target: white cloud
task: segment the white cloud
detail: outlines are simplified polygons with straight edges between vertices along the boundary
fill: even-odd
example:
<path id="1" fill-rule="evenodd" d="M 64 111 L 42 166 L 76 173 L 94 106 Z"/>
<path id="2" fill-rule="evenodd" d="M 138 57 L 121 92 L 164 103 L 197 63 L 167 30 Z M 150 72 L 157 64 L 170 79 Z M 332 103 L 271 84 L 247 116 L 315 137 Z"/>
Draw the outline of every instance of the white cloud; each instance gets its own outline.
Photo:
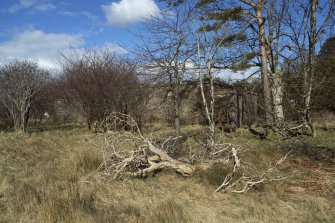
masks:
<path id="1" fill-rule="evenodd" d="M 25 9 L 29 9 L 33 11 L 31 12 L 38 11 L 42 11 L 40 12 L 49 11 L 57 8 L 56 7 L 56 6 L 50 3 L 40 3 L 36 0 L 20 0 L 18 4 L 15 4 L 11 6 L 8 10 L 8 12 L 13 13 L 17 12 L 17 11 Z"/>
<path id="2" fill-rule="evenodd" d="M 25 8 L 28 8 L 36 4 L 36 1 L 34 0 L 19 0 L 21 1 L 17 4 L 12 5 L 8 10 L 10 13 L 15 13 L 15 12 Z"/>
<path id="3" fill-rule="evenodd" d="M 59 56 L 60 52 L 64 51 L 70 47 L 68 46 L 76 47 L 80 47 L 85 43 L 80 35 L 61 34 L 51 33 L 46 33 L 42 31 L 38 30 L 27 30 L 17 34 L 9 41 L 0 43 L 0 54 L 3 60 L 14 59 L 27 59 L 36 61 L 42 66 L 46 68 L 53 69 L 59 69 L 59 66 L 57 60 Z"/>
<path id="4" fill-rule="evenodd" d="M 0 64 L 5 62 L 11 59 L 25 59 L 37 62 L 40 66 L 49 69 L 60 71 L 61 67 L 59 63 L 60 54 L 69 55 L 71 52 L 70 48 L 72 48 L 78 52 L 84 51 L 84 47 L 85 41 L 81 35 L 74 35 L 62 33 L 47 33 L 43 31 L 39 30 L 32 29 L 28 29 L 13 36 L 11 40 L 4 42 L 0 42 L 0 56 L 1 54 Z M 117 53 L 127 53 L 126 49 L 123 48 L 116 44 L 112 43 L 106 43 L 101 46 Z"/>
<path id="5" fill-rule="evenodd" d="M 259 67 L 251 67 L 243 71 L 237 71 L 235 72 L 229 69 L 226 69 L 219 71 L 218 76 L 219 77 L 229 82 L 234 82 L 240 80 L 247 80 L 245 79 L 252 80 L 257 79 L 260 77 L 259 74 Z"/>
<path id="6" fill-rule="evenodd" d="M 129 52 L 124 48 L 120 46 L 119 45 L 114 43 L 107 42 L 101 47 L 104 48 L 109 49 L 111 51 L 116 52 L 114 53 L 125 54 Z"/>
<path id="7" fill-rule="evenodd" d="M 161 10 L 159 8 L 153 0 L 122 0 L 118 2 L 113 2 L 109 5 L 103 5 L 101 6 L 107 20 L 107 23 L 111 25 L 126 25 L 131 23 L 135 23 L 141 21 L 145 18 L 152 16 L 157 16 Z"/>
<path id="8" fill-rule="evenodd" d="M 35 10 L 40 11 L 49 11 L 57 8 L 56 7 L 56 6 L 50 3 L 46 3 L 44 4 L 36 5 L 34 8 Z"/>
<path id="9" fill-rule="evenodd" d="M 64 16 L 73 17 L 79 16 L 78 15 L 78 13 L 70 11 L 60 11 L 59 13 Z"/>
<path id="10" fill-rule="evenodd" d="M 73 17 L 78 17 L 82 16 L 87 18 L 92 21 L 97 21 L 97 17 L 91 13 L 87 11 L 82 11 L 78 12 L 72 11 L 66 11 L 60 10 L 59 13 L 60 14 L 64 16 Z"/>

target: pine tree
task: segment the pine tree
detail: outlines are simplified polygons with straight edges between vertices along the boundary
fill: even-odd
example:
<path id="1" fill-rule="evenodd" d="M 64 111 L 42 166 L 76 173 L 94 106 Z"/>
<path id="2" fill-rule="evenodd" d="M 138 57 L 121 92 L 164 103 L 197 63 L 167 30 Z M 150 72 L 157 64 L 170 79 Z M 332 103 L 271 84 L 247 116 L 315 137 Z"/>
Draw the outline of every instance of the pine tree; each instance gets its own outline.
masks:
<path id="1" fill-rule="evenodd" d="M 329 37 L 322 46 L 319 54 L 317 58 L 315 81 L 317 87 L 314 91 L 312 99 L 314 105 L 318 110 L 325 109 L 335 111 L 335 103 L 334 99 L 335 85 L 335 37 Z"/>

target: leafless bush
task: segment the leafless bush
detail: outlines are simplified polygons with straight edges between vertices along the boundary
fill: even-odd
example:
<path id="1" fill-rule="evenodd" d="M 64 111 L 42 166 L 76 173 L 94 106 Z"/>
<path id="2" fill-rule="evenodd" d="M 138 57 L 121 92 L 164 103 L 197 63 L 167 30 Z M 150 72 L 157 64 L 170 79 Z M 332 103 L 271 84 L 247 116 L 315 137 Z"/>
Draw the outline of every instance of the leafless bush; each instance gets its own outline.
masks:
<path id="1" fill-rule="evenodd" d="M 132 115 L 140 123 L 144 104 L 146 100 L 145 95 L 146 88 L 140 82 L 137 76 L 136 67 L 135 63 L 126 58 L 119 56 L 107 49 L 91 49 L 84 52 L 78 52 L 74 51 L 68 56 L 64 56 L 63 69 L 64 73 L 60 81 L 63 93 L 63 100 L 67 102 L 73 109 L 84 117 L 90 129 L 95 121 L 101 122 L 110 112 L 115 111 Z"/>

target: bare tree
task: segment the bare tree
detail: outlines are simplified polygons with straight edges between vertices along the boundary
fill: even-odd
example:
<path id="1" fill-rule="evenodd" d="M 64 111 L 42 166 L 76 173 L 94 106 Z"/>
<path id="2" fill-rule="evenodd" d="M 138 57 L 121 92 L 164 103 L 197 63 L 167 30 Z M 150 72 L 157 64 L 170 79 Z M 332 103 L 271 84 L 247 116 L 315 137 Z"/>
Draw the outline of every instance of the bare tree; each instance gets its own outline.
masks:
<path id="1" fill-rule="evenodd" d="M 45 70 L 38 67 L 37 63 L 26 61 L 12 60 L 0 68 L 0 91 L 2 102 L 7 108 L 14 122 L 15 130 L 19 130 L 25 133 L 27 128 L 29 117 L 29 112 L 31 108 L 32 102 L 35 95 L 41 88 L 49 76 L 49 72 Z"/>
<path id="2" fill-rule="evenodd" d="M 243 58 L 245 55 L 237 50 L 238 48 L 245 39 L 244 31 L 245 27 L 242 21 L 242 12 L 241 8 L 235 5 L 231 7 L 220 1 L 206 1 L 199 1 L 196 5 L 199 14 L 198 19 L 198 26 L 200 26 L 195 33 L 195 37 L 197 44 L 197 57 L 196 62 L 201 95 L 209 132 L 208 133 L 211 144 L 210 146 L 212 149 L 215 144 L 215 117 L 217 116 L 215 110 L 215 84 L 217 77 L 216 73 L 222 69 L 227 68 L 240 69 L 244 69 L 249 66 Z M 208 90 L 204 88 L 205 82 L 209 86 Z"/>
<path id="3" fill-rule="evenodd" d="M 192 18 L 192 7 L 187 0 L 183 4 L 179 4 L 174 7 L 169 7 L 165 10 L 163 10 L 159 16 L 148 19 L 142 25 L 141 33 L 137 35 L 141 39 L 142 43 L 137 46 L 135 53 L 142 62 L 145 69 L 152 71 L 150 75 L 153 79 L 154 83 L 164 82 L 170 85 L 170 91 L 172 95 L 174 103 L 174 116 L 175 132 L 177 136 L 180 135 L 180 105 L 181 101 L 180 96 L 180 88 L 187 70 L 187 63 L 194 52 L 195 49 L 189 40 L 191 35 L 190 28 L 190 21 Z"/>
<path id="4" fill-rule="evenodd" d="M 88 128 L 91 128 L 95 121 L 102 121 L 109 112 L 115 111 L 126 114 L 130 114 L 140 120 L 141 105 L 145 102 L 144 94 L 145 88 L 142 88 L 139 82 L 136 70 L 136 65 L 128 59 L 119 56 L 107 49 L 91 49 L 84 52 L 73 51 L 70 55 L 64 57 L 63 66 L 64 72 L 60 80 L 63 91 L 63 97 L 67 103 L 85 118 Z"/>
<path id="5" fill-rule="evenodd" d="M 214 67 L 217 66 L 217 59 L 220 49 L 223 45 L 223 38 L 222 29 L 214 29 L 214 33 L 208 33 L 207 30 L 203 30 L 205 26 L 208 27 L 208 24 L 203 24 L 205 25 L 201 26 L 196 34 L 197 44 L 197 61 L 196 61 L 198 73 L 198 78 L 200 89 L 201 97 L 205 113 L 205 115 L 208 125 L 208 134 L 210 141 L 210 148 L 213 148 L 215 144 L 215 88 L 214 83 L 216 77 Z M 210 88 L 206 90 L 204 86 L 206 83 Z M 216 42 L 219 38 L 221 39 L 216 43 Z M 210 97 L 206 97 L 207 94 Z M 209 94 L 206 92 L 208 90 Z"/>
<path id="6" fill-rule="evenodd" d="M 301 112 L 301 118 L 302 126 L 307 126 L 315 137 L 316 133 L 311 120 L 311 97 L 314 86 L 314 82 L 316 63 L 316 46 L 323 38 L 328 28 L 334 27 L 334 16 L 335 8 L 334 1 L 332 0 L 320 2 L 319 0 L 303 0 L 299 1 L 295 1 L 291 3 L 290 8 L 295 11 L 295 14 L 289 12 L 286 17 L 285 22 L 289 30 L 288 36 L 291 43 L 290 48 L 294 54 L 291 57 L 292 60 L 299 60 L 297 69 L 301 72 L 302 88 L 302 96 L 303 102 Z"/>
<path id="7" fill-rule="evenodd" d="M 288 6 L 287 0 L 270 0 L 265 5 L 267 24 L 268 31 L 266 36 L 267 46 L 267 53 L 269 68 L 269 73 L 271 90 L 272 108 L 275 126 L 278 127 L 282 127 L 284 120 L 284 115 L 282 102 L 283 98 L 283 71 L 280 65 L 283 64 L 283 57 L 282 59 L 283 51 L 287 48 L 285 48 L 283 28 L 284 17 L 287 12 Z"/>
<path id="8" fill-rule="evenodd" d="M 205 38 L 206 43 L 201 44 L 199 35 L 197 39 L 198 53 L 198 59 L 197 63 L 198 69 L 198 77 L 201 95 L 202 100 L 205 112 L 205 115 L 208 123 L 209 137 L 211 143 L 209 148 L 213 148 L 215 144 L 215 124 L 214 117 L 215 113 L 214 109 L 215 101 L 214 77 L 212 65 L 217 55 L 219 47 L 212 44 L 208 45 L 207 39 Z M 209 85 L 210 87 L 209 91 L 210 96 L 209 103 L 205 95 L 204 82 L 204 77 L 208 78 Z M 205 62 L 205 67 L 203 70 L 203 62 Z"/>

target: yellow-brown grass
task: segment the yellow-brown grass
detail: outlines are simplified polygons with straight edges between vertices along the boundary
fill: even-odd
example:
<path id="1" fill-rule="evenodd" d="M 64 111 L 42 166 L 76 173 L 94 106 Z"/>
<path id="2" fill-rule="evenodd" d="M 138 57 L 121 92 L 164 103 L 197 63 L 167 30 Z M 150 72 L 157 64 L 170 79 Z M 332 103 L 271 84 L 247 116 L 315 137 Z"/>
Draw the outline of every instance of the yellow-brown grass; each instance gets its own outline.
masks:
<path id="1" fill-rule="evenodd" d="M 155 176 L 144 179 L 127 179 L 120 181 L 93 179 L 86 177 L 96 170 L 103 160 L 98 149 L 102 143 L 100 138 L 82 128 L 71 128 L 66 127 L 28 134 L 2 133 L 0 139 L 0 222 L 147 222 L 335 222 L 335 184 L 334 163 L 331 158 L 324 160 L 316 160 L 305 154 L 294 153 L 280 168 L 280 173 L 288 176 L 287 180 L 260 186 L 244 194 L 214 193 L 215 189 L 221 181 L 225 170 L 219 166 L 203 171 L 196 172 L 193 176 L 186 178 L 169 171 L 162 171 Z M 266 168 L 269 163 L 278 160 L 295 141 L 282 142 L 277 139 L 261 141 L 241 129 L 237 134 L 224 135 L 219 133 L 219 138 L 239 145 L 247 150 L 241 155 L 242 160 L 253 163 L 258 168 Z M 189 126 L 182 129 L 184 134 L 194 138 L 184 143 L 190 149 L 200 148 L 196 138 L 201 136 L 201 126 Z M 326 141 L 328 147 L 334 147 L 327 131 L 319 132 L 318 138 L 310 140 L 309 144 Z M 164 126 L 152 127 L 157 135 L 166 135 L 174 131 Z"/>

